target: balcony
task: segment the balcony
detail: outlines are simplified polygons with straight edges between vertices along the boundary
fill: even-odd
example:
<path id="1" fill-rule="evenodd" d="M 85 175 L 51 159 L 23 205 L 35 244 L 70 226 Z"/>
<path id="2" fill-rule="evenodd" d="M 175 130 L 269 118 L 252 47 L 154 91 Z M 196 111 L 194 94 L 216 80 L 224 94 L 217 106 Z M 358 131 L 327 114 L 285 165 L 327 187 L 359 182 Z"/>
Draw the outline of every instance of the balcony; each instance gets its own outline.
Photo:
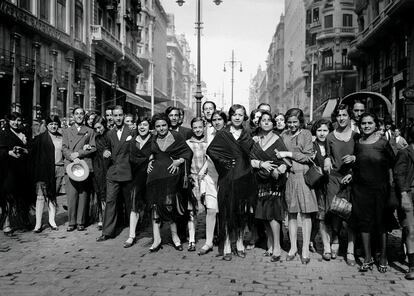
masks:
<path id="1" fill-rule="evenodd" d="M 356 72 L 351 64 L 343 64 L 339 62 L 334 62 L 336 63 L 322 64 L 322 65 L 319 72 L 322 75 L 333 75 L 343 73 L 351 73 Z"/>
<path id="2" fill-rule="evenodd" d="M 142 72 L 143 70 L 140 60 L 136 54 L 134 53 L 132 49 L 128 47 L 124 47 L 125 57 L 127 60 L 127 65 L 132 66 L 133 69 L 134 67 L 137 72 L 138 70 L 138 74 Z"/>
<path id="3" fill-rule="evenodd" d="M 120 41 L 102 26 L 100 25 L 91 25 L 91 34 L 93 42 L 101 46 L 101 48 L 110 54 L 112 54 L 116 56 L 122 56 L 122 45 Z"/>
<path id="4" fill-rule="evenodd" d="M 318 34 L 316 38 L 318 42 L 319 41 L 325 39 L 339 37 L 347 38 L 351 38 L 355 37 L 356 33 L 356 28 L 352 27 L 338 27 L 336 28 L 329 28 L 321 30 Z"/>

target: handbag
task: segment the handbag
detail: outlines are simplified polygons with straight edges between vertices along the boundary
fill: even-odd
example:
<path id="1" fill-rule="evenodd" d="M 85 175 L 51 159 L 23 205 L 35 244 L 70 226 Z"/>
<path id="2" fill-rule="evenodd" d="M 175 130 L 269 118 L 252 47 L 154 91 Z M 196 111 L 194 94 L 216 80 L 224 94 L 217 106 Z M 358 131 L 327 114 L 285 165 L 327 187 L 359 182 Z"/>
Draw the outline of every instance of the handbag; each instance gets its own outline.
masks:
<path id="1" fill-rule="evenodd" d="M 314 187 L 324 175 L 321 168 L 318 166 L 311 160 L 312 165 L 310 166 L 308 170 L 304 175 L 305 183 L 310 187 Z"/>
<path id="2" fill-rule="evenodd" d="M 330 210 L 332 213 L 337 215 L 345 220 L 348 220 L 351 214 L 352 210 L 352 204 L 347 200 L 336 195 L 333 198 Z"/>

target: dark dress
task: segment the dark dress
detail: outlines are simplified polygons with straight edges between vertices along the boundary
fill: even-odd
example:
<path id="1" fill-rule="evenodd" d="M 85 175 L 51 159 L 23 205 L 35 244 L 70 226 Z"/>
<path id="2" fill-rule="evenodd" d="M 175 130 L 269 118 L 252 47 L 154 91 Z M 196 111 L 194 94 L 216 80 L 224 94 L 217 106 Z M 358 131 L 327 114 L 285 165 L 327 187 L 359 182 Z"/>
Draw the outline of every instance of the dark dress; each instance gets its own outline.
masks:
<path id="1" fill-rule="evenodd" d="M 355 145 L 355 151 L 356 161 L 354 167 L 354 171 L 352 189 L 352 206 L 351 225 L 358 231 L 367 233 L 375 231 L 379 233 L 383 233 L 387 230 L 388 213 L 386 205 L 390 192 L 390 182 L 389 169 L 393 167 L 395 157 L 392 148 L 387 140 L 381 138 L 373 144 L 362 144 L 357 142 Z"/>
<path id="2" fill-rule="evenodd" d="M 106 200 L 106 176 L 108 168 L 111 162 L 111 158 L 104 158 L 103 155 L 104 151 L 109 147 L 109 142 L 107 138 L 107 131 L 102 135 L 96 135 L 95 139 L 96 145 L 96 151 L 93 156 L 92 161 L 93 171 L 92 176 L 93 186 L 93 190 L 95 194 L 91 200 L 90 215 L 92 221 L 99 221 L 99 215 L 103 215 L 102 203 L 103 205 Z"/>
<path id="3" fill-rule="evenodd" d="M 29 145 L 28 141 L 25 143 L 8 128 L 0 132 L 0 161 L 2 174 L 0 182 L 0 205 L 1 209 L 0 220 L 1 225 L 3 225 L 4 219 L 8 215 L 12 226 L 23 227 L 29 227 L 29 213 L 30 207 L 34 204 L 36 197 L 31 185 L 33 180 L 32 181 L 30 174 L 30 169 L 29 158 L 27 154 L 23 154 L 18 160 L 7 153 L 16 146 L 28 149 Z M 30 139 L 26 136 L 27 141 Z"/>
<path id="4" fill-rule="evenodd" d="M 243 128 L 240 137 L 236 140 L 230 130 L 228 125 L 226 128 L 218 132 L 213 140 L 207 149 L 207 154 L 213 161 L 219 175 L 218 180 L 218 200 L 220 231 L 221 237 L 224 241 L 226 229 L 232 243 L 236 241 L 246 225 L 247 224 L 253 224 L 253 216 L 249 209 L 255 208 L 256 204 L 257 188 L 250 162 L 250 152 L 254 142 Z"/>
<path id="5" fill-rule="evenodd" d="M 329 181 L 327 187 L 327 201 L 326 205 L 330 208 L 330 206 L 335 195 L 337 195 L 349 201 L 351 200 L 350 192 L 350 185 L 342 185 L 340 182 L 346 175 L 352 172 L 353 163 L 346 164 L 342 162 L 342 157 L 346 155 L 354 155 L 355 141 L 360 135 L 352 131 L 352 133 L 349 141 L 345 142 L 336 138 L 333 132 L 329 133 L 326 139 L 327 145 L 327 152 L 328 156 L 331 160 L 333 168 L 329 176 Z"/>
<path id="6" fill-rule="evenodd" d="M 152 171 L 148 174 L 147 181 L 147 190 L 146 194 L 150 207 L 155 210 L 158 216 L 161 221 L 171 221 L 175 222 L 181 217 L 186 215 L 188 203 L 187 195 L 181 194 L 183 187 L 183 183 L 184 165 L 189 165 L 193 156 L 192 151 L 182 136 L 178 132 L 170 131 L 174 138 L 174 142 L 163 151 L 160 148 L 156 141 L 156 135 L 151 142 L 151 152 L 154 158 Z M 168 172 L 168 168 L 174 160 L 178 159 L 182 158 L 187 161 L 180 166 L 179 170 L 172 174 Z M 186 170 L 189 171 L 189 166 Z"/>
<path id="7" fill-rule="evenodd" d="M 284 195 L 286 180 L 286 174 L 280 175 L 276 181 L 265 169 L 253 169 L 256 178 L 258 190 L 257 193 L 257 202 L 255 214 L 255 218 L 270 221 L 272 220 L 281 221 L 285 218 L 286 203 L 285 205 Z M 276 156 L 275 149 L 279 151 L 286 151 L 287 149 L 282 139 L 278 137 L 276 141 L 265 150 L 262 149 L 257 141 L 253 146 L 251 154 L 251 159 L 256 159 L 262 161 L 273 161 L 273 164 L 278 165 L 285 164 L 283 160 L 278 159 Z"/>
<path id="8" fill-rule="evenodd" d="M 327 198 L 327 185 L 329 181 L 329 175 L 325 174 L 314 187 L 315 193 L 317 198 L 318 206 L 318 212 L 316 216 L 318 220 L 325 220 L 325 217 L 329 209 Z M 316 153 L 314 161 L 315 165 L 316 165 L 323 169 L 324 165 L 325 158 L 327 157 L 327 147 L 326 142 L 323 144 L 325 148 L 325 155 L 322 155 L 320 144 L 316 139 L 313 143 L 315 153 Z"/>
<path id="9" fill-rule="evenodd" d="M 132 170 L 132 174 L 133 180 L 132 179 L 131 202 L 131 210 L 137 213 L 144 209 L 145 205 L 147 204 L 146 199 L 146 191 L 147 169 L 151 152 L 151 145 L 153 136 L 150 136 L 146 143 L 140 148 L 140 143 L 135 140 L 131 141 L 130 156 L 130 161 Z M 139 135 L 136 137 L 140 137 Z"/>

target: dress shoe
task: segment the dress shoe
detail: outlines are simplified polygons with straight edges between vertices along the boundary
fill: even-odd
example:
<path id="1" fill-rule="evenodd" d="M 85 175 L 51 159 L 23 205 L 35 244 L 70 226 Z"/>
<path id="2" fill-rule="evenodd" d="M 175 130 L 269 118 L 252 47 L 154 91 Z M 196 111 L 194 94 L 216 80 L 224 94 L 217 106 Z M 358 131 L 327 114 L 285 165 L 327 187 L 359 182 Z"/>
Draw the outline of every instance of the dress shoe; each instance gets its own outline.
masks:
<path id="1" fill-rule="evenodd" d="M 290 261 L 294 260 L 297 254 L 297 253 L 296 251 L 293 255 L 289 255 L 289 253 L 286 258 L 286 261 Z"/>
<path id="2" fill-rule="evenodd" d="M 58 231 L 60 229 L 56 226 L 52 226 L 49 222 L 48 224 L 49 228 L 54 231 Z"/>
<path id="3" fill-rule="evenodd" d="M 270 261 L 273 262 L 279 262 L 281 258 L 281 256 L 280 255 L 276 256 L 277 255 L 272 255 Z"/>
<path id="4" fill-rule="evenodd" d="M 42 227 L 38 228 L 36 230 L 36 227 L 33 231 L 34 233 L 38 233 L 37 234 L 42 232 L 43 231 Z"/>
<path id="5" fill-rule="evenodd" d="M 190 242 L 188 246 L 188 250 L 189 252 L 193 252 L 196 251 L 196 246 L 194 242 Z"/>
<path id="6" fill-rule="evenodd" d="M 228 253 L 224 255 L 222 259 L 225 261 L 231 261 L 232 259 L 232 254 L 230 253 Z"/>
<path id="7" fill-rule="evenodd" d="M 81 225 L 78 225 L 77 228 L 78 231 L 85 231 L 86 230 L 85 226 Z"/>
<path id="8" fill-rule="evenodd" d="M 136 237 L 129 237 L 128 241 L 130 239 L 132 239 L 131 242 L 125 241 L 123 245 L 124 248 L 129 248 L 133 246 L 136 242 L 136 240 L 137 242 Z"/>
<path id="9" fill-rule="evenodd" d="M 213 251 L 213 247 L 210 247 L 206 245 L 205 245 L 199 250 L 198 255 L 200 256 L 205 255 L 210 252 Z"/>
<path id="10" fill-rule="evenodd" d="M 351 266 L 355 266 L 356 264 L 355 257 L 354 259 L 354 254 L 352 253 L 347 253 L 346 261 L 347 265 Z"/>
<path id="11" fill-rule="evenodd" d="M 414 267 L 410 267 L 408 271 L 405 275 L 405 279 L 410 280 L 414 280 Z"/>
<path id="12" fill-rule="evenodd" d="M 173 248 L 174 246 L 175 250 L 179 251 L 183 251 L 183 247 L 181 243 L 179 245 L 175 245 L 173 242 Z"/>
<path id="13" fill-rule="evenodd" d="M 102 235 L 95 240 L 98 242 L 100 242 L 105 241 L 111 238 L 111 237 L 106 235 Z"/>
<path id="14" fill-rule="evenodd" d="M 241 258 L 245 258 L 246 256 L 246 252 L 243 250 L 236 250 L 232 253 L 235 255 Z"/>
<path id="15" fill-rule="evenodd" d="M 151 253 L 157 252 L 164 247 L 162 247 L 162 242 L 161 242 L 155 247 L 150 247 L 149 250 Z"/>
<path id="16" fill-rule="evenodd" d="M 328 261 L 332 260 L 331 259 L 331 253 L 329 252 L 324 252 L 322 256 L 323 260 Z"/>
<path id="17" fill-rule="evenodd" d="M 302 257 L 301 255 L 301 260 L 302 264 L 309 264 L 310 260 L 310 258 L 308 257 Z"/>
<path id="18" fill-rule="evenodd" d="M 75 230 L 76 228 L 77 227 L 73 225 L 69 225 L 66 230 L 67 232 L 71 232 Z"/>

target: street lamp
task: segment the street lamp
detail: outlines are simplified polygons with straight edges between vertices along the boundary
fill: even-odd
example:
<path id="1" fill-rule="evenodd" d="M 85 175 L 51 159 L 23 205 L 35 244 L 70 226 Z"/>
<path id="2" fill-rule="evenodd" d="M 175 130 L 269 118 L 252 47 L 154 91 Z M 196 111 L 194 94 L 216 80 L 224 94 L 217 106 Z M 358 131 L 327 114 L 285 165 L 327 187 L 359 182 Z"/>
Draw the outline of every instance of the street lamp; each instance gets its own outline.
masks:
<path id="1" fill-rule="evenodd" d="M 197 117 L 201 117 L 201 101 L 203 97 L 202 93 L 201 84 L 201 34 L 202 24 L 203 24 L 201 20 L 201 0 L 197 0 L 196 19 L 197 19 L 195 25 L 196 25 L 197 35 L 197 71 L 196 92 L 195 96 L 196 102 L 196 113 Z M 179 6 L 181 6 L 186 2 L 183 0 L 178 0 L 176 1 Z M 213 0 L 213 1 L 216 5 L 220 5 L 222 1 L 220 0 Z"/>
<path id="2" fill-rule="evenodd" d="M 226 72 L 226 65 L 227 63 L 230 64 L 232 72 L 231 83 L 231 106 L 233 106 L 234 96 L 234 69 L 237 64 L 239 64 L 240 68 L 239 71 L 242 72 L 242 65 L 241 61 L 236 61 L 234 58 L 234 50 L 232 50 L 232 57 L 230 61 L 225 61 L 224 64 L 223 71 Z"/>

